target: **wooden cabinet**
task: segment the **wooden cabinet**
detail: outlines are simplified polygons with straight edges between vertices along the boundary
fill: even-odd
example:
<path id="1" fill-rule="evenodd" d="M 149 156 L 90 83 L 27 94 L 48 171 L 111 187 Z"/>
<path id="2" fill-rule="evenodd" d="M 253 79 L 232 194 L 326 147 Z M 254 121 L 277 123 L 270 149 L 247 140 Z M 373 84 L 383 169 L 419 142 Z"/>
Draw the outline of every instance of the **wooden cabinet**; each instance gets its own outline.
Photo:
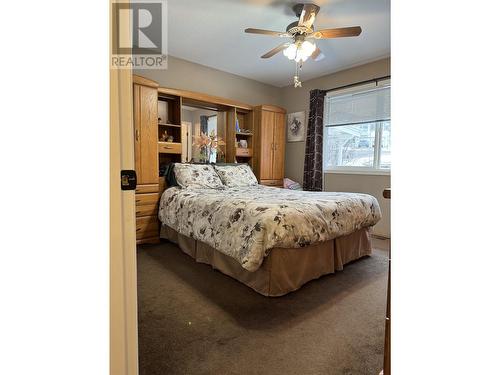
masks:
<path id="1" fill-rule="evenodd" d="M 285 113 L 275 113 L 273 139 L 274 146 L 273 151 L 273 178 L 283 181 L 284 177 L 285 150 Z"/>
<path id="2" fill-rule="evenodd" d="M 285 134 L 285 110 L 279 107 L 273 106 L 263 106 L 265 105 L 254 108 L 256 142 L 254 155 L 255 159 L 255 166 L 254 170 L 260 183 L 265 185 L 283 187 L 284 170 Z"/>
<path id="3" fill-rule="evenodd" d="M 159 221 L 157 216 L 146 216 L 142 217 L 136 217 L 136 237 L 137 243 L 154 243 L 159 241 Z"/>
<path id="4" fill-rule="evenodd" d="M 265 111 L 260 111 L 260 117 L 258 141 L 260 144 L 260 158 L 259 163 L 260 169 L 258 179 L 261 180 L 273 179 L 273 161 L 274 143 L 273 139 L 275 116 L 275 112 Z"/>
<path id="5" fill-rule="evenodd" d="M 134 110 L 135 144 L 135 167 L 137 175 L 137 185 L 158 183 L 158 152 L 157 148 L 158 136 L 158 93 L 156 88 L 139 84 L 134 84 Z"/>
<path id="6" fill-rule="evenodd" d="M 159 168 L 158 155 L 158 86 L 155 82 L 139 77 L 134 76 L 134 84 L 133 88 L 134 102 L 134 117 L 135 145 L 134 149 L 135 155 L 135 168 L 137 176 L 136 202 L 136 237 L 137 243 L 154 243 L 159 241 L 159 223 L 158 219 L 159 189 L 159 183 L 158 172 Z"/>

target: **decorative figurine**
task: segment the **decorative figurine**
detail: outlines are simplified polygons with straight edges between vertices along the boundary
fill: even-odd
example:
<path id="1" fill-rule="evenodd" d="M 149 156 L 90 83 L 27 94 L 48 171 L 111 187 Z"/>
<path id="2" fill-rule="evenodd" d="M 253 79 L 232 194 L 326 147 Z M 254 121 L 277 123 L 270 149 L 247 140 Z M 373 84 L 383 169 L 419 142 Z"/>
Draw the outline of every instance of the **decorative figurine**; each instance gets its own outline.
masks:
<path id="1" fill-rule="evenodd" d="M 165 130 L 164 130 L 161 135 L 160 137 L 160 141 L 164 141 L 163 142 L 167 141 L 168 135 L 167 131 Z"/>

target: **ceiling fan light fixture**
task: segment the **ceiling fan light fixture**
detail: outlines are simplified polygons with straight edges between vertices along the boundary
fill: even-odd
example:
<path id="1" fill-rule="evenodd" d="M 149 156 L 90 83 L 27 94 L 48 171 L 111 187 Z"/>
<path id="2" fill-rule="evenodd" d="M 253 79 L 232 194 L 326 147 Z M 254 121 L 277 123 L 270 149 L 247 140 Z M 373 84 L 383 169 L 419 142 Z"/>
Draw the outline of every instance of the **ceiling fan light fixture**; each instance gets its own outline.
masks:
<path id="1" fill-rule="evenodd" d="M 297 47 L 295 43 L 291 43 L 284 51 L 283 49 L 283 54 L 290 60 L 294 60 L 296 56 L 297 52 Z"/>
<path id="2" fill-rule="evenodd" d="M 303 41 L 300 46 L 301 55 L 307 58 L 310 57 L 316 48 L 316 46 L 315 44 L 308 41 Z"/>
<path id="3" fill-rule="evenodd" d="M 316 48 L 315 44 L 308 41 L 298 42 L 289 45 L 282 53 L 290 60 L 295 60 L 296 62 L 305 61 L 310 57 Z"/>
<path id="4" fill-rule="evenodd" d="M 309 39 L 318 39 L 318 40 L 360 36 L 362 30 L 360 26 L 335 28 L 316 30 L 314 24 L 320 9 L 318 5 L 309 2 L 294 4 L 293 10 L 298 19 L 287 26 L 285 32 L 251 28 L 244 29 L 246 33 L 266 35 L 281 37 L 292 38 L 293 42 L 283 43 L 261 56 L 265 60 L 281 52 L 290 60 L 295 62 L 296 68 L 296 73 L 294 77 L 294 83 L 295 87 L 300 87 L 301 83 L 299 78 L 299 74 L 303 64 L 310 56 L 313 61 L 320 61 L 325 57 L 321 50 Z"/>

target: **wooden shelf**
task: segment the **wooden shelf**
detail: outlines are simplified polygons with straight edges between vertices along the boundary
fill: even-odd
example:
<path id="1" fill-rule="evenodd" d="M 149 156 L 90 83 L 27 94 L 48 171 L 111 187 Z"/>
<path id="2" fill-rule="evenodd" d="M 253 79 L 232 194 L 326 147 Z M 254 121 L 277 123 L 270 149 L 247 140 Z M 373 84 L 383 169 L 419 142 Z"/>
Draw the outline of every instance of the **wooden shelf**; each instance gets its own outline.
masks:
<path id="1" fill-rule="evenodd" d="M 179 128 L 182 126 L 180 125 L 173 124 L 163 123 L 158 123 L 159 126 L 163 126 L 174 127 Z"/>
<path id="2" fill-rule="evenodd" d="M 254 108 L 251 105 L 239 102 L 235 100 L 223 98 L 206 94 L 184 90 L 173 89 L 161 87 L 159 87 L 157 92 L 161 95 L 166 95 L 182 97 L 185 102 L 187 103 L 191 101 L 203 102 L 212 105 L 227 107 L 232 107 L 247 111 L 250 111 Z M 220 109 L 225 110 L 225 107 Z"/>

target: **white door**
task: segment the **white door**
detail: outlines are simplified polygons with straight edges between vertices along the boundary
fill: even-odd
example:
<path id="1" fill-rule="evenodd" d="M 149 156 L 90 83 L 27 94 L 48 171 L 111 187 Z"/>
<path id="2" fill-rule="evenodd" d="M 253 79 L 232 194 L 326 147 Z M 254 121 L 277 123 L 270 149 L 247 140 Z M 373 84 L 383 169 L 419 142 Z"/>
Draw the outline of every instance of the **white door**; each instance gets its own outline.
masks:
<path id="1" fill-rule="evenodd" d="M 181 159 L 182 157 L 182 162 L 187 162 L 191 161 L 192 157 L 192 124 L 191 122 L 183 121 L 181 127 L 181 136 L 182 148 L 182 152 Z"/>

